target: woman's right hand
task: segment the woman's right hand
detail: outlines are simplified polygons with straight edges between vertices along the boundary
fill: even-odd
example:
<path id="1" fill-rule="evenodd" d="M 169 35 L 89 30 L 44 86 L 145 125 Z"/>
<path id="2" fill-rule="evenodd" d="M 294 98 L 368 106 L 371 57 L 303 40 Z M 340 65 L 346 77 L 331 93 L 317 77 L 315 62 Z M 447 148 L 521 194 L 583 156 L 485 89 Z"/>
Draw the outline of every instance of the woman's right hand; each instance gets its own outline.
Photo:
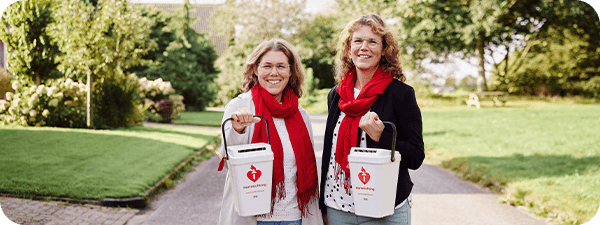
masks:
<path id="1" fill-rule="evenodd" d="M 232 126 L 235 131 L 239 133 L 244 133 L 245 131 L 246 126 L 256 123 L 261 121 L 261 119 L 257 117 L 253 117 L 253 113 L 248 109 L 244 108 L 241 108 L 236 111 L 232 113 L 230 117 L 232 118 Z"/>

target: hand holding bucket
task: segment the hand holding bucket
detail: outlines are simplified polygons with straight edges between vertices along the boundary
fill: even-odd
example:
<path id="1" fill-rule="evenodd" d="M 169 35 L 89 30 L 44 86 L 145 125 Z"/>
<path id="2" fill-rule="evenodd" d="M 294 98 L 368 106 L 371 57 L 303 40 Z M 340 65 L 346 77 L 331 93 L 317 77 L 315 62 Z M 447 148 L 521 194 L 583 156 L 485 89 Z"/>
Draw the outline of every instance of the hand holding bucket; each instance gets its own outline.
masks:
<path id="1" fill-rule="evenodd" d="M 392 145 L 391 150 L 393 150 L 391 156 L 391 162 L 395 162 L 395 154 L 394 156 L 395 151 L 396 139 L 397 131 L 395 125 L 391 122 L 385 121 L 381 121 L 376 113 L 372 112 L 367 112 L 361 119 L 359 123 L 359 128 L 366 132 L 372 140 L 378 142 L 384 129 L 386 124 L 390 125 L 393 129 L 393 134 Z"/>
<path id="2" fill-rule="evenodd" d="M 222 125 L 223 139 L 223 143 L 226 155 L 223 157 L 219 166 L 219 171 L 221 171 L 226 160 L 228 167 L 228 180 L 231 180 L 231 188 L 233 195 L 233 201 L 236 210 L 240 216 L 253 216 L 268 213 L 271 208 L 272 176 L 274 155 L 271 150 L 268 123 L 265 117 L 258 115 L 246 116 L 248 115 L 237 116 L 232 114 L 232 117 L 225 120 Z M 266 131 L 268 143 L 253 143 L 228 146 L 225 133 L 225 125 L 229 120 L 245 129 L 246 124 L 251 124 L 255 121 L 260 122 L 260 119 L 255 120 L 254 117 L 260 117 L 265 123 L 267 127 Z"/>
<path id="3" fill-rule="evenodd" d="M 229 159 L 229 155 L 228 155 L 226 139 L 224 134 L 225 134 L 224 126 L 228 121 L 232 121 L 234 120 L 233 117 L 230 117 L 223 122 L 221 126 L 222 129 L 223 139 L 224 148 L 226 153 L 226 158 L 225 156 L 222 160 L 222 164 L 224 160 L 223 159 Z M 260 115 L 253 115 L 253 120 L 251 121 L 254 121 L 254 119 L 259 120 L 256 122 L 260 122 L 260 119 L 254 117 L 260 117 L 264 121 L 267 126 L 266 133 L 267 131 L 268 144 L 270 144 L 270 137 L 269 133 L 268 122 L 264 116 Z M 238 121 L 238 120 L 235 121 L 240 124 L 242 123 L 236 121 Z M 222 168 L 221 164 L 219 167 Z M 248 121 L 250 120 L 246 120 L 244 121 Z M 241 129 L 245 129 L 245 127 Z M 218 170 L 221 171 L 221 169 Z"/>
<path id="4" fill-rule="evenodd" d="M 233 129 L 239 133 L 243 133 L 245 129 L 245 127 L 250 125 L 256 123 L 260 122 L 261 119 L 256 116 L 254 116 L 252 112 L 248 109 L 244 108 L 241 108 L 234 112 L 230 116 Z"/>

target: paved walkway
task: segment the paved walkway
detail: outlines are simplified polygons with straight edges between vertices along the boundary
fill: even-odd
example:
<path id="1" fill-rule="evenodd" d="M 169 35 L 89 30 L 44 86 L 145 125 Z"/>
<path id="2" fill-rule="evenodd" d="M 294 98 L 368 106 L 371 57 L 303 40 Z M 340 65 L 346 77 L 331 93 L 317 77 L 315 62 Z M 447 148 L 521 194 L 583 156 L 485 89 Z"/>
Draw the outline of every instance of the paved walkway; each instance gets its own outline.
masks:
<path id="1" fill-rule="evenodd" d="M 50 225 L 83 224 L 93 224 L 120 225 L 124 224 L 140 211 L 136 209 L 115 208 L 92 205 L 83 205 L 63 203 L 64 202 L 48 201 L 50 202 L 15 198 L 0 197 L 0 205 L 5 216 L 13 222 L 19 224 L 29 224 L 33 225 L 44 224 Z M 0 218 L 0 224 L 6 224 L 4 218 Z"/>
<path id="2" fill-rule="evenodd" d="M 218 159 L 214 157 L 195 166 L 193 171 L 185 174 L 181 183 L 155 197 L 147 208 L 143 210 L 131 209 L 121 209 L 90 205 L 67 204 L 58 202 L 47 202 L 27 200 L 15 198 L 0 198 L 0 204 L 5 215 L 15 222 L 25 224 L 95 224 L 156 225 L 175 224 L 181 225 L 190 224 L 216 224 L 218 219 L 225 176 L 225 171 L 217 172 Z M 412 218 L 413 224 L 449 224 L 528 225 L 547 224 L 544 220 L 533 216 L 521 208 L 499 203 L 498 195 L 490 192 L 475 185 L 457 178 L 453 173 L 430 164 L 425 163 L 418 171 L 410 171 L 414 184 Z M 321 160 L 326 115 L 311 115 L 316 148 L 317 160 Z M 2 219 L 0 214 L 0 224 L 4 224 Z"/>

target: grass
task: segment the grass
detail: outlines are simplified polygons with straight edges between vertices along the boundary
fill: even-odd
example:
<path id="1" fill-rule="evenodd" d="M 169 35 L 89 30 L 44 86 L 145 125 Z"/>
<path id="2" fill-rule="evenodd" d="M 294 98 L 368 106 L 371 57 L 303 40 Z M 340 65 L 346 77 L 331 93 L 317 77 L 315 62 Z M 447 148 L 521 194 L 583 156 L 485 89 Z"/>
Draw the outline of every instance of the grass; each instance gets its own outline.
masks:
<path id="1" fill-rule="evenodd" d="M 217 131 L 204 131 L 190 128 L 156 127 L 136 127 L 114 130 L 95 130 L 56 128 L 20 127 L 0 127 L 0 135 L 2 139 L 0 165 L 0 192 L 24 196 L 42 196 L 65 197 L 79 199 L 101 200 L 107 197 L 115 198 L 140 197 L 180 163 L 220 136 Z"/>
<path id="2" fill-rule="evenodd" d="M 427 161 L 452 170 L 460 177 L 502 194 L 502 201 L 508 204 L 526 206 L 532 213 L 545 218 L 554 224 L 581 224 L 590 220 L 597 212 L 600 201 L 600 145 L 600 107 L 598 100 L 577 98 L 555 98 L 510 96 L 505 107 L 494 107 L 492 101 L 481 101 L 482 109 L 468 108 L 464 101 L 468 96 L 464 93 L 453 95 L 438 95 L 417 100 L 422 111 L 423 121 L 423 133 L 426 146 Z M 311 113 L 327 113 L 326 100 L 328 89 L 300 99 L 300 104 Z"/>
<path id="3" fill-rule="evenodd" d="M 220 127 L 223 116 L 223 111 L 202 111 L 200 112 L 182 112 L 181 117 L 174 120 L 174 124 L 179 124 L 192 125 L 201 126 Z"/>
<path id="4" fill-rule="evenodd" d="M 330 90 L 328 87 L 327 89 L 325 89 L 315 90 L 314 93 L 310 94 L 306 94 L 302 97 L 299 99 L 299 103 L 307 112 L 312 113 L 321 113 L 326 114 L 328 110 L 327 107 L 327 96 Z"/>
<path id="5" fill-rule="evenodd" d="M 460 175 L 482 185 L 504 193 L 505 203 L 528 206 L 533 213 L 548 218 L 552 223 L 567 224 L 579 224 L 589 221 L 596 213 L 600 199 L 598 188 L 600 184 L 600 134 L 600 105 L 573 104 L 567 101 L 555 102 L 517 100 L 512 102 L 508 106 L 495 108 L 490 105 L 480 110 L 462 107 L 424 107 L 422 112 L 424 124 L 424 139 L 428 154 L 427 159 L 445 167 L 458 171 Z"/>

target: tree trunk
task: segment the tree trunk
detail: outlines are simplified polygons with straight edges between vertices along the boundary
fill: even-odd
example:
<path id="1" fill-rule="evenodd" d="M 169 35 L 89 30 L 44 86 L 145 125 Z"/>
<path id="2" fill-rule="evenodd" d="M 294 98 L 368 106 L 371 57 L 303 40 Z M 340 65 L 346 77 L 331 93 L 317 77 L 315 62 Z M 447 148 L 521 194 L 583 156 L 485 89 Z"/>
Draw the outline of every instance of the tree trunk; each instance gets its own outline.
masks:
<path id="1" fill-rule="evenodd" d="M 92 106 L 91 102 L 92 90 L 91 78 L 91 74 L 88 73 L 87 76 L 87 82 L 86 87 L 87 91 L 86 106 L 86 124 L 88 128 L 93 128 L 93 123 L 92 118 L 93 120 L 92 114 Z"/>
<path id="2" fill-rule="evenodd" d="M 504 75 L 503 77 L 509 76 L 508 75 L 509 62 L 510 50 L 509 52 L 510 45 L 509 47 L 507 43 L 506 47 L 507 51 L 506 57 L 504 58 L 506 58 L 504 71 Z"/>
<path id="3" fill-rule="evenodd" d="M 483 35 L 481 32 L 478 36 L 476 45 L 477 51 L 477 55 L 479 59 L 478 71 L 479 73 L 477 80 L 477 91 L 479 92 L 483 92 L 487 91 L 487 83 L 485 75 L 485 69 L 484 64 L 485 66 L 485 62 L 484 53 L 485 55 L 484 48 L 484 40 Z"/>

